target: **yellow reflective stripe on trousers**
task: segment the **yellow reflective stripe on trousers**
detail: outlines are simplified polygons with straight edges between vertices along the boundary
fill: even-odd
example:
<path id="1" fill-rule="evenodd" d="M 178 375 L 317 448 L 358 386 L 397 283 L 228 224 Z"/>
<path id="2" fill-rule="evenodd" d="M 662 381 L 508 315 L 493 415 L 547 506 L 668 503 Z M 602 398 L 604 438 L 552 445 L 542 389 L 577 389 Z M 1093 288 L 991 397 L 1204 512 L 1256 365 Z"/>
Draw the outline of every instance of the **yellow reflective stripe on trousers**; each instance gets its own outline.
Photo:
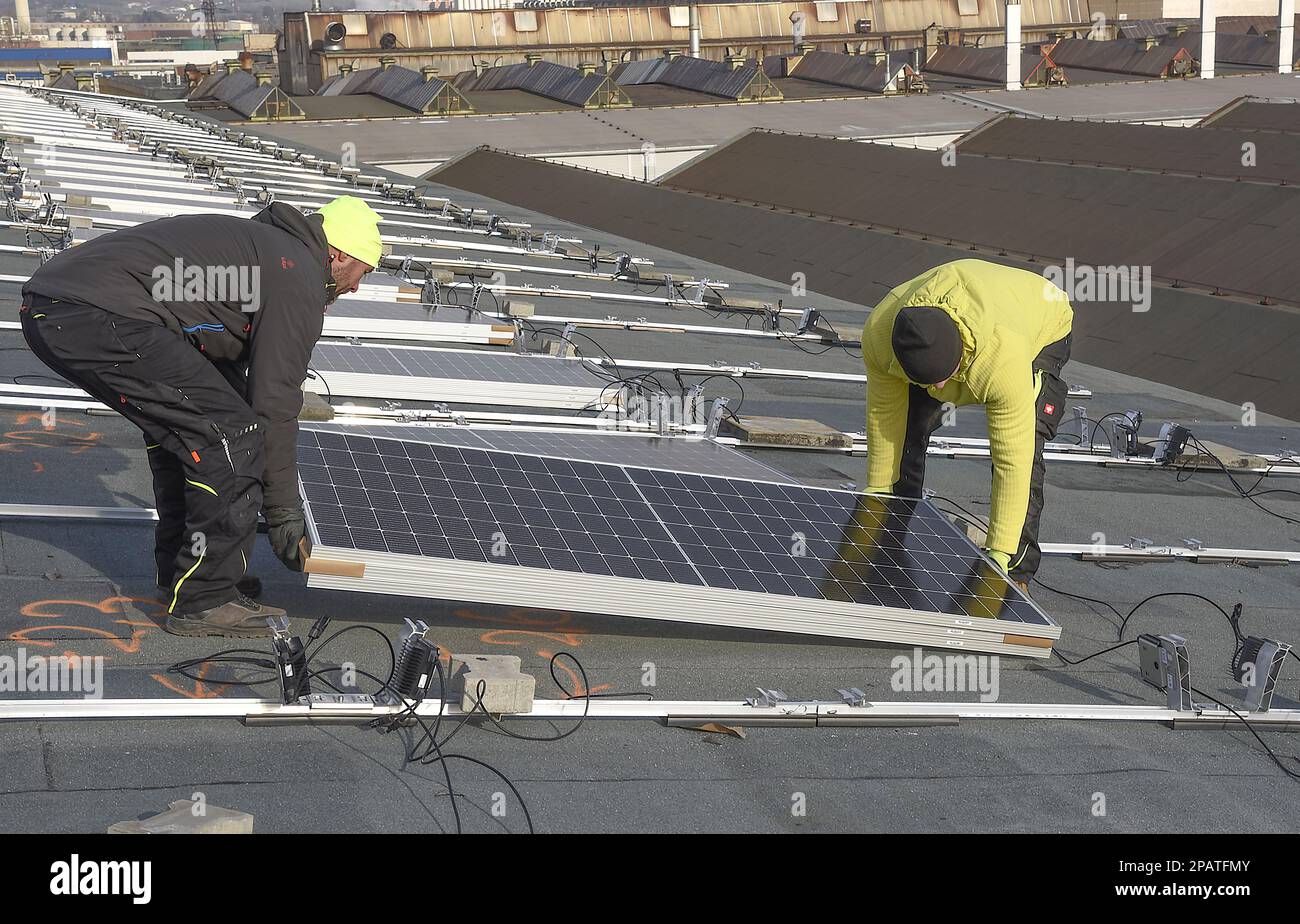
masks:
<path id="1" fill-rule="evenodd" d="M 214 496 L 218 496 L 218 492 L 207 485 L 187 478 L 185 481 L 189 484 L 208 492 Z"/>
<path id="2" fill-rule="evenodd" d="M 195 563 L 177 582 L 174 589 L 173 598 L 168 608 L 168 613 L 172 613 L 176 605 L 179 591 L 184 582 L 191 576 L 201 563 L 204 556 L 200 555 L 198 559 Z"/>

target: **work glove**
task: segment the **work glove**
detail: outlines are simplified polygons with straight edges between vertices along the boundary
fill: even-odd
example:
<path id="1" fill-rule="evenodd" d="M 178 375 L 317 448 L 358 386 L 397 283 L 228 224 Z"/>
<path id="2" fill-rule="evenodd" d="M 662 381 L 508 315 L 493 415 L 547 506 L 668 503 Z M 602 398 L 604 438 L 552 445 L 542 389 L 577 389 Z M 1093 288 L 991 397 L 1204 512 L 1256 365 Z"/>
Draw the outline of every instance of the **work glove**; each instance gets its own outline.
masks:
<path id="1" fill-rule="evenodd" d="M 985 553 L 998 567 L 1004 574 L 1009 573 L 1010 567 L 1010 555 L 1004 552 L 992 549 L 986 549 Z"/>
<path id="2" fill-rule="evenodd" d="M 299 572 L 303 570 L 303 563 L 300 553 L 299 545 L 305 534 L 305 520 L 303 512 L 300 508 L 285 507 L 269 508 L 265 513 L 270 543 L 275 554 L 289 570 Z"/>

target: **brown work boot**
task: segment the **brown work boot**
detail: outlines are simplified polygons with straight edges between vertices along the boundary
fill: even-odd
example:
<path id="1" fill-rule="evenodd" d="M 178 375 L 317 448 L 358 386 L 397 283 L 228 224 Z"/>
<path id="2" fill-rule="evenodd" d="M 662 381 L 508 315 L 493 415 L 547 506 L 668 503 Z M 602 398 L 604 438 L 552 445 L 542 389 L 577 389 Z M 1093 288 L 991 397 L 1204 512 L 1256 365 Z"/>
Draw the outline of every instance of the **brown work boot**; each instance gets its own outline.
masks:
<path id="1" fill-rule="evenodd" d="M 273 635 L 267 619 L 286 616 L 286 610 L 259 603 L 241 594 L 233 600 L 216 607 L 190 614 L 170 614 L 164 628 L 171 634 L 185 636 L 266 637 Z"/>

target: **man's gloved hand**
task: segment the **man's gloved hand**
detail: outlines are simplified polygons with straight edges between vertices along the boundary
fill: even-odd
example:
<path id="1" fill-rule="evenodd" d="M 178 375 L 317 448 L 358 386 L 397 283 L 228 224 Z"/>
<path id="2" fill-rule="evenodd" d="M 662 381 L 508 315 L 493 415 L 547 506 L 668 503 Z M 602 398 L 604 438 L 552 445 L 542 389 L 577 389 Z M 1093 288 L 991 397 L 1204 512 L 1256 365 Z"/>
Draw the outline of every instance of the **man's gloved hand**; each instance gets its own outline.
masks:
<path id="1" fill-rule="evenodd" d="M 288 569 L 299 572 L 303 570 L 303 563 L 299 549 L 300 541 L 305 537 L 305 520 L 303 512 L 300 508 L 282 507 L 268 509 L 265 513 L 270 543 L 276 555 Z"/>
<path id="2" fill-rule="evenodd" d="M 1010 565 L 1010 555 L 1000 551 L 992 549 L 986 549 L 985 553 L 999 568 L 1003 573 L 1009 573 Z"/>

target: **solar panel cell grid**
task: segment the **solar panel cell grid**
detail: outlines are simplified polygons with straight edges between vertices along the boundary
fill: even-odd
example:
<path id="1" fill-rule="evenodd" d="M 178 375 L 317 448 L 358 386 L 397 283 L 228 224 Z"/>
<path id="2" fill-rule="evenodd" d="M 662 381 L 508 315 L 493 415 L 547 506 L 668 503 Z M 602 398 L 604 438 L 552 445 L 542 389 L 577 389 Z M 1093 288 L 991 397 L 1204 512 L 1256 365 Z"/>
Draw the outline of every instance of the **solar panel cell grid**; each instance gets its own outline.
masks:
<path id="1" fill-rule="evenodd" d="M 620 577 L 1045 625 L 1047 620 L 982 559 L 952 524 L 928 503 L 819 489 L 367 437 L 324 431 L 302 432 L 300 476 L 321 543 L 337 547 Z"/>

